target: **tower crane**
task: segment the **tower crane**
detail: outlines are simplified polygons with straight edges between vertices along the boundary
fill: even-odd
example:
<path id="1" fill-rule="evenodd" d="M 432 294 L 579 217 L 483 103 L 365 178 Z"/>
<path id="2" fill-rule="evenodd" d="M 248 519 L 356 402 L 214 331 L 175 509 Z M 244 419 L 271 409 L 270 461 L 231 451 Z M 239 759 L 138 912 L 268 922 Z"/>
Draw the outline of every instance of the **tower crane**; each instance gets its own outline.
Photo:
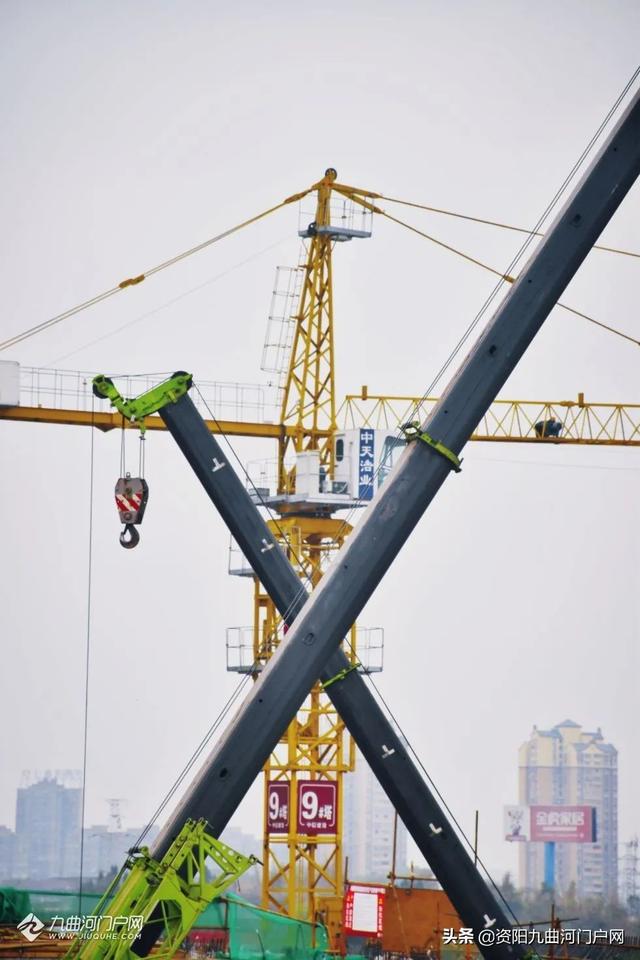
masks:
<path id="1" fill-rule="evenodd" d="M 278 425 L 207 421 L 209 432 L 277 438 L 278 442 L 277 486 L 266 500 L 280 515 L 268 525 L 273 540 L 295 556 L 296 572 L 317 588 L 311 602 L 316 608 L 327 593 L 340 608 L 346 602 L 343 590 L 319 584 L 328 554 L 340 548 L 352 529 L 334 513 L 364 496 L 359 487 L 371 488 L 367 472 L 356 479 L 344 467 L 344 445 L 349 430 L 385 430 L 398 423 L 395 406 L 418 400 L 425 422 L 408 433 L 409 447 L 401 456 L 402 465 L 387 483 L 403 484 L 408 503 L 407 477 L 420 475 L 412 464 L 425 468 L 435 491 L 451 467 L 459 468 L 459 450 L 468 439 L 564 444 L 640 445 L 640 405 L 589 404 L 581 394 L 576 401 L 534 403 L 494 400 L 507 375 L 614 210 L 635 174 L 627 130 L 637 123 L 637 102 L 612 137 L 625 146 L 609 148 L 626 159 L 602 154 L 581 189 L 568 206 L 523 276 L 517 281 L 498 314 L 492 332 L 517 312 L 514 303 L 531 318 L 531 328 L 501 357 L 502 343 L 495 342 L 482 354 L 486 334 L 472 355 L 487 381 L 469 382 L 471 359 L 458 378 L 473 397 L 473 422 L 468 412 L 460 412 L 457 426 L 450 428 L 452 399 L 461 388 L 457 380 L 443 398 L 404 398 L 370 394 L 367 388 L 347 397 L 339 411 L 336 404 L 333 345 L 332 252 L 336 243 L 369 234 L 331 222 L 331 198 L 334 191 L 367 207 L 369 192 L 338 184 L 336 171 L 330 168 L 314 188 L 317 196 L 315 219 L 300 233 L 308 244 Z M 265 773 L 266 787 L 279 780 L 288 782 L 291 802 L 295 804 L 299 781 L 314 780 L 334 783 L 339 798 L 342 777 L 351 767 L 351 750 L 345 746 L 344 715 L 333 710 L 326 681 L 314 684 L 305 707 L 301 711 L 290 695 L 277 709 L 277 717 L 296 714 L 287 732 L 279 730 L 274 741 L 275 721 L 256 743 L 267 745 Z M 318 908 L 318 889 L 322 889 L 328 923 L 338 924 L 342 883 L 340 816 L 333 835 L 301 833 L 291 818 L 285 840 L 266 835 L 263 901 L 288 912 L 310 915 Z M 298 622 L 281 648 L 283 613 L 290 603 L 274 596 L 260 577 L 254 579 L 254 663 L 265 665 L 278 650 L 300 647 L 292 642 L 303 631 Z M 95 411 L 21 406 L 15 403 L 0 407 L 0 419 L 90 425 L 106 430 L 122 426 L 122 416 Z M 384 486 L 367 526 L 376 530 L 374 541 L 385 539 L 379 526 L 381 505 L 392 503 L 404 518 L 388 541 L 388 562 L 415 521 Z M 354 610 L 379 578 L 382 561 L 374 560 L 375 574 L 360 585 L 331 630 L 329 645 L 349 633 L 355 649 Z M 205 817 L 216 833 L 237 797 L 236 784 L 226 800 L 219 800 L 223 813 Z M 360 556 L 358 544 L 367 537 L 359 531 L 344 547 L 344 557 Z M 163 856 L 179 835 L 172 820 L 170 842 L 160 841 L 155 852 Z M 148 413 L 140 422 L 149 429 L 162 429 L 160 419 Z M 603 181 L 610 175 L 616 180 L 605 205 Z M 313 678 L 306 666 L 296 690 Z M 276 674 L 265 669 L 255 689 Z M 355 659 L 339 668 L 354 673 Z M 257 756 L 261 749 L 252 744 L 251 756 Z M 313 661 L 319 675 L 321 658 Z M 344 576 L 349 568 L 339 561 Z"/>
<path id="2" fill-rule="evenodd" d="M 449 474 L 461 470 L 460 454 L 472 431 L 528 347 L 576 270 L 640 173 L 640 98 L 637 94 L 548 233 L 430 414 L 408 432 L 409 442 L 357 528 L 307 600 L 272 531 L 262 527 L 248 500 L 234 484 L 230 466 L 202 424 L 188 425 L 193 413 L 185 397 L 190 377 L 177 374 L 157 408 L 227 520 L 234 527 L 242 547 L 287 617 L 297 614 L 285 642 L 278 645 L 243 704 L 157 837 L 150 855 L 158 863 L 172 851 L 192 822 L 205 823 L 213 838 L 219 835 L 319 676 L 330 667 L 341 666 L 340 671 L 323 682 L 339 690 L 356 671 L 335 661 L 344 637 Z M 503 922 L 499 908 L 483 913 L 484 899 L 474 888 L 473 872 L 456 884 L 455 870 L 446 883 L 461 906 L 461 915 L 472 927 L 483 956 L 499 958 L 521 956 L 518 945 L 488 939 L 492 929 Z M 392 783 L 401 766 L 400 738 L 393 733 L 372 747 L 370 760 L 389 770 L 380 779 Z M 168 908 L 163 900 L 148 914 L 133 953 L 146 957 L 158 937 L 159 922 Z M 456 849 L 450 825 L 437 815 L 428 826 L 434 861 Z M 403 813 L 424 820 L 423 792 L 397 799 Z M 122 911 L 139 902 L 140 889 L 127 890 L 127 881 L 117 894 Z M 119 399 L 108 378 L 98 378 L 95 389 L 118 404 Z M 181 894 L 188 900 L 188 886 Z"/>
<path id="3" fill-rule="evenodd" d="M 278 448 L 276 478 L 267 500 L 280 516 L 272 528 L 279 542 L 295 554 L 298 573 L 316 586 L 331 555 L 342 545 L 352 528 L 336 511 L 351 507 L 362 497 L 365 503 L 403 445 L 394 436 L 408 409 L 416 409 L 423 418 L 436 406 L 438 398 L 376 394 L 364 386 L 338 403 L 335 386 L 334 326 L 332 263 L 334 249 L 341 243 L 369 237 L 368 221 L 345 215 L 346 193 L 367 203 L 368 191 L 339 184 L 331 167 L 314 187 L 316 202 L 312 220 L 299 231 L 306 246 L 304 264 L 295 271 L 300 284 L 275 343 L 285 373 L 278 423 L 222 420 L 209 416 L 205 421 L 210 433 L 277 440 Z M 342 803 L 336 804 L 334 829 L 321 834 L 301 833 L 297 818 L 273 829 L 265 813 L 262 885 L 262 905 L 311 919 L 321 906 L 328 926 L 337 931 L 342 918 Z M 640 446 L 640 404 L 590 403 L 581 393 L 575 400 L 549 401 L 495 400 L 470 435 L 473 441 L 550 444 Z M 321 684 L 315 684 L 305 705 L 270 755 L 264 769 L 265 811 L 269 797 L 285 793 L 296 810 L 299 780 L 316 779 L 334 783 L 337 798 L 343 798 L 343 776 L 354 768 L 353 742 L 345 735 L 344 723 Z M 29 403 L 7 404 L 1 396 L 0 420 L 93 426 L 102 431 L 131 428 L 132 424 L 119 414 L 89 407 L 88 377 L 76 379 L 78 410 L 68 407 L 65 392 L 38 388 L 52 376 L 46 371 L 13 369 L 30 385 Z M 265 664 L 281 640 L 285 625 L 279 610 L 258 578 L 254 578 L 254 617 L 249 664 Z M 370 435 L 380 449 L 388 445 L 388 456 L 376 453 L 381 469 L 359 476 L 365 459 L 361 439 Z M 155 431 L 166 428 L 163 418 L 142 413 L 133 426 Z M 357 628 L 350 626 L 351 658 L 357 657 Z M 54 384 L 64 384 L 67 373 L 53 373 Z"/>

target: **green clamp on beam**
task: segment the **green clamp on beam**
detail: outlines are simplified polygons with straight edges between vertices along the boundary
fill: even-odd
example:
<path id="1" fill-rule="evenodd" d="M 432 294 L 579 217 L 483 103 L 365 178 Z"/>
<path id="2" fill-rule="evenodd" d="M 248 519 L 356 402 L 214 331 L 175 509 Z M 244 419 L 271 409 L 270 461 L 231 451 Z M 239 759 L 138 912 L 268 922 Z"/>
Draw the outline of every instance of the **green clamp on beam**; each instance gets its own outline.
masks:
<path id="1" fill-rule="evenodd" d="M 461 459 L 441 442 L 430 436 L 428 433 L 421 431 L 420 424 L 416 421 L 411 421 L 400 426 L 408 441 L 420 440 L 436 451 L 439 454 L 448 460 L 452 469 L 456 472 L 461 472 Z"/>
<path id="2" fill-rule="evenodd" d="M 170 403 L 174 403 L 188 392 L 192 385 L 193 375 L 180 370 L 167 380 L 136 398 L 130 399 L 123 398 L 110 378 L 104 375 L 97 375 L 93 381 L 93 394 L 101 399 L 108 399 L 113 407 L 119 411 L 125 418 L 140 425 L 140 430 L 144 433 L 144 418 L 157 412 Z"/>
<path id="3" fill-rule="evenodd" d="M 344 668 L 333 677 L 321 684 L 322 689 L 326 689 L 334 683 L 344 679 L 348 674 L 362 666 L 358 661 L 349 666 Z"/>

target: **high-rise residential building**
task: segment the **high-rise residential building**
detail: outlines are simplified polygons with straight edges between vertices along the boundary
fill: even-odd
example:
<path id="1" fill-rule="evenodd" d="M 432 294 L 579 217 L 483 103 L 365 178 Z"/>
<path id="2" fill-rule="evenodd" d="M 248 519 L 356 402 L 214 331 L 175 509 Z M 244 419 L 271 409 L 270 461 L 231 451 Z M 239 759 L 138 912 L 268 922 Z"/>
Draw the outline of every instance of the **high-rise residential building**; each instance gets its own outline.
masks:
<path id="1" fill-rule="evenodd" d="M 79 787 L 67 787 L 54 776 L 45 776 L 45 778 L 17 790 L 15 843 L 13 871 L 15 878 L 43 879 L 57 877 L 70 877 L 78 875 L 79 869 L 82 791 Z"/>
<path id="2" fill-rule="evenodd" d="M 531 736 L 521 747 L 519 753 L 519 802 L 524 805 L 588 805 L 596 807 L 596 843 L 556 843 L 555 848 L 555 886 L 558 892 L 566 892 L 574 885 L 578 897 L 596 896 L 611 900 L 618 895 L 618 818 L 617 751 L 613 745 L 606 743 L 599 727 L 595 732 L 585 730 L 572 720 L 566 720 L 547 730 L 541 730 L 534 726 Z M 544 880 L 544 844 L 530 842 L 519 844 L 519 878 L 521 887 L 528 890 L 539 890 Z"/>
<path id="3" fill-rule="evenodd" d="M 395 810 L 362 755 L 357 750 L 355 771 L 345 777 L 344 788 L 343 845 L 344 853 L 349 858 L 348 877 L 353 880 L 383 882 L 392 870 Z M 398 817 L 396 836 L 396 874 L 406 873 L 407 853 L 407 829 Z"/>
<path id="4" fill-rule="evenodd" d="M 138 845 L 143 831 L 143 827 L 133 827 L 123 830 L 118 809 L 119 801 L 108 801 L 112 812 L 109 825 L 93 825 L 81 831 L 82 803 L 82 790 L 78 785 L 81 776 L 75 771 L 60 771 L 40 778 L 24 775 L 29 782 L 17 789 L 15 833 L 0 825 L 0 880 L 32 881 L 74 879 L 80 874 L 81 834 L 83 838 L 83 875 L 87 878 L 96 878 L 122 866 L 130 849 Z M 154 824 L 144 828 L 144 843 L 149 845 L 158 834 L 159 828 Z"/>

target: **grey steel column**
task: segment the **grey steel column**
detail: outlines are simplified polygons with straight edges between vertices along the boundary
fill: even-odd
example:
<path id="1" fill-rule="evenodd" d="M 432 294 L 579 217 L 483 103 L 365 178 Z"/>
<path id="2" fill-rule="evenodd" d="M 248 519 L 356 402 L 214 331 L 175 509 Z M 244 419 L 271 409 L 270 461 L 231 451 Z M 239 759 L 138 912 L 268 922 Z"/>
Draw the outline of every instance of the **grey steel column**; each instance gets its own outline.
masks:
<path id="1" fill-rule="evenodd" d="M 226 824 L 330 657 L 335 651 L 449 473 L 449 463 L 443 456 L 419 441 L 411 444 L 307 603 L 295 623 L 201 769 L 155 843 L 154 852 L 163 851 L 188 817 L 205 817 L 217 833 Z M 463 364 L 422 428 L 458 454 L 640 172 L 640 102 L 637 95 L 603 148 Z"/>
<path id="2" fill-rule="evenodd" d="M 490 921 L 497 930 L 507 928 L 511 923 L 474 865 L 464 846 L 362 677 L 353 670 L 327 688 L 327 693 L 366 759 L 466 926 L 478 931 Z M 309 596 L 296 573 L 270 531 L 216 439 L 210 432 L 188 395 L 158 411 L 162 418 L 263 585 L 287 623 L 291 625 Z M 524 955 L 524 947 L 508 944 L 480 947 L 487 960 L 504 960 Z M 352 666 L 340 647 L 331 657 L 321 673 L 321 679 L 326 682 Z M 167 851 L 161 848 L 153 851 L 159 856 Z"/>

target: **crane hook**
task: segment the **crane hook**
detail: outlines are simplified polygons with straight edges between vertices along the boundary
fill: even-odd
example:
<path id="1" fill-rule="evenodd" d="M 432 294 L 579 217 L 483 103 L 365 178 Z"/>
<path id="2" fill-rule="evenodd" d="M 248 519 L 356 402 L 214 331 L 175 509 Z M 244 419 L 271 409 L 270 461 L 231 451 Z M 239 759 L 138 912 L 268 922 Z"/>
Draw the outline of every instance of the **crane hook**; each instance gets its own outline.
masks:
<path id="1" fill-rule="evenodd" d="M 138 531 L 132 523 L 127 523 L 120 534 L 119 541 L 122 547 L 126 549 L 132 549 L 136 547 L 140 540 L 140 535 Z"/>
<path id="2" fill-rule="evenodd" d="M 132 477 L 128 474 L 118 480 L 115 489 L 115 499 L 120 521 L 125 525 L 120 535 L 120 543 L 124 548 L 129 549 L 136 547 L 140 539 L 139 533 L 135 527 L 142 522 L 148 498 L 148 486 L 143 477 Z"/>

